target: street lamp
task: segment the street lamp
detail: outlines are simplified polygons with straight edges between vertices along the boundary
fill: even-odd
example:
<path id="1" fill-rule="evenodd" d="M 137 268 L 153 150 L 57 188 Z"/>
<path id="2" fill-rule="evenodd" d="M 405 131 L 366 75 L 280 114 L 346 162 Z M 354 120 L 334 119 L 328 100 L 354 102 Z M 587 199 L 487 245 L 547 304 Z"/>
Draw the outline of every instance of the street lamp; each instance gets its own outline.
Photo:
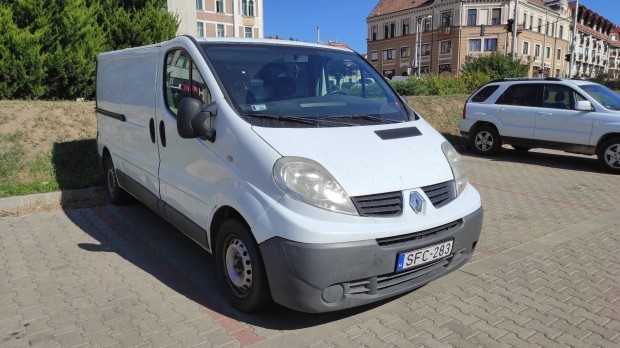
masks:
<path id="1" fill-rule="evenodd" d="M 420 77 L 421 63 L 421 58 L 422 54 L 421 49 L 421 41 L 422 37 L 421 26 L 421 22 L 424 20 L 430 19 L 432 18 L 432 14 L 430 14 L 424 17 L 418 18 L 416 25 L 416 37 L 415 62 L 414 67 L 415 67 L 417 71 L 417 75 L 418 79 Z"/>

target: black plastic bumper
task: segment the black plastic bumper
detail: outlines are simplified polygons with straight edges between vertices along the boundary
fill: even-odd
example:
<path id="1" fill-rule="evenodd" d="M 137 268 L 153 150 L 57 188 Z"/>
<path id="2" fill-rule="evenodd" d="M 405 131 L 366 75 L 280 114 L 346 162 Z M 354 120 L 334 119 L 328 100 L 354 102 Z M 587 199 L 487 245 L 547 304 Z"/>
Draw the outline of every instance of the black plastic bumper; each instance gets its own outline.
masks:
<path id="1" fill-rule="evenodd" d="M 280 238 L 273 238 L 261 243 L 260 248 L 274 301 L 287 307 L 305 312 L 328 312 L 357 306 L 377 301 L 415 289 L 462 266 L 470 259 L 481 232 L 483 212 L 481 207 L 475 212 L 455 222 L 433 229 L 395 238 L 345 243 L 315 244 L 299 243 Z M 398 253 L 410 251 L 440 243 L 452 239 L 454 240 L 453 248 L 454 252 L 450 257 L 409 270 L 396 272 L 396 261 Z"/>

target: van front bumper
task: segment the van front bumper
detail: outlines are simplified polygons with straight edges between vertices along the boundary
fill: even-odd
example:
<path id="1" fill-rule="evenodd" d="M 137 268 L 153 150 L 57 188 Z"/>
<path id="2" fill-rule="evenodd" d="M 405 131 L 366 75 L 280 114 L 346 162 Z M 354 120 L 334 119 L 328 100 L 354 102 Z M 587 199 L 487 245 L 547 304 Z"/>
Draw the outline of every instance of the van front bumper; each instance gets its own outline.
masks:
<path id="1" fill-rule="evenodd" d="M 277 236 L 259 244 L 274 301 L 289 308 L 305 312 L 328 312 L 357 306 L 385 299 L 420 287 L 459 268 L 470 259 L 480 235 L 483 215 L 482 206 L 475 212 L 456 221 L 436 228 L 391 238 L 353 242 L 315 244 L 294 242 Z M 453 252 L 449 257 L 408 270 L 396 272 L 397 255 L 401 253 L 415 250 L 444 242 L 453 239 Z"/>

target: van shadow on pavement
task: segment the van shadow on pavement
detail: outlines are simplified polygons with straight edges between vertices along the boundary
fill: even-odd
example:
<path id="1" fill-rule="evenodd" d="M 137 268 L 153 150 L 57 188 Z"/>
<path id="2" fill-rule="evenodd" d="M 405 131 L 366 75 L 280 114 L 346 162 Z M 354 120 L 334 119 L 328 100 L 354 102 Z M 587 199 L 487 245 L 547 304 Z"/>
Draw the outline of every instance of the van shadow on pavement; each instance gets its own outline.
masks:
<path id="1" fill-rule="evenodd" d="M 126 205 L 120 206 L 108 205 L 85 209 L 71 209 L 65 210 L 66 215 L 82 230 L 97 240 L 100 244 L 90 243 L 80 243 L 78 247 L 89 252 L 111 252 L 116 253 L 126 260 L 154 277 L 166 286 L 196 303 L 203 313 L 213 312 L 248 324 L 276 330 L 289 330 L 310 327 L 342 319 L 381 305 L 385 301 L 357 308 L 332 313 L 312 314 L 297 312 L 275 304 L 260 312 L 249 314 L 239 312 L 230 306 L 220 291 L 217 283 L 215 261 L 210 254 L 161 218 L 137 201 L 132 201 Z"/>

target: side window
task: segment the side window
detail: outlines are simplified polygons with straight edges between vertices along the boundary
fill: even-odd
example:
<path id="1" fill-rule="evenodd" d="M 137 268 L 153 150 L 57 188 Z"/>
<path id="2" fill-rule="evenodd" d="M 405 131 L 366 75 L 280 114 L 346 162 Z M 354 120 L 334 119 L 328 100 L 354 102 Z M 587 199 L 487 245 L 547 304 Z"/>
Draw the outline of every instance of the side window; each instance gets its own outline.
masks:
<path id="1" fill-rule="evenodd" d="M 542 106 L 542 96 L 543 84 L 516 84 L 507 88 L 505 92 L 498 98 L 496 104 L 509 105 L 521 106 L 538 107 Z"/>
<path id="2" fill-rule="evenodd" d="M 203 78 L 192 59 L 186 51 L 181 49 L 169 51 L 166 55 L 166 63 L 164 75 L 164 100 L 170 112 L 176 116 L 179 104 L 182 99 L 186 97 L 191 97 L 201 101 L 205 105 L 211 102 L 211 96 L 208 88 Z"/>
<path id="3" fill-rule="evenodd" d="M 492 86 L 487 86 L 483 88 L 477 93 L 472 97 L 471 102 L 483 102 L 487 100 L 499 87 L 499 85 L 490 85 Z"/>
<path id="4" fill-rule="evenodd" d="M 555 84 L 549 84 L 545 85 L 544 100 L 544 107 L 549 108 L 560 109 L 575 110 L 576 101 L 585 100 L 585 99 L 571 88 L 567 86 Z"/>

